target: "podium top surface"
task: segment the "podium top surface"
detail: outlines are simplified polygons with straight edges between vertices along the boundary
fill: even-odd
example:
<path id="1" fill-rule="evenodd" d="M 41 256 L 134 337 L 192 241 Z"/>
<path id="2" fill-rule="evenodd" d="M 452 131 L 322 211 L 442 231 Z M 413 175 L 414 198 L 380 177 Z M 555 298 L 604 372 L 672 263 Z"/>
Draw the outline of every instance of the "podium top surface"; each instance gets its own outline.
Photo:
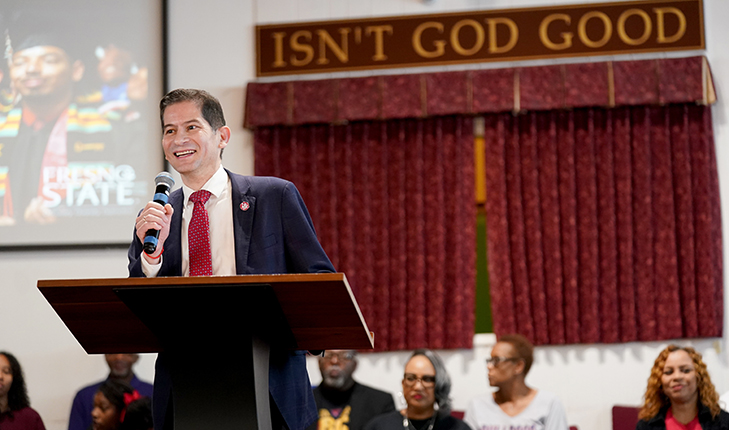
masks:
<path id="1" fill-rule="evenodd" d="M 84 349 L 89 353 L 133 353 L 158 352 L 163 349 L 159 339 L 124 303 L 116 294 L 114 290 L 153 288 L 220 287 L 251 288 L 262 285 L 269 285 L 273 290 L 296 341 L 297 349 L 372 349 L 374 345 L 373 334 L 369 331 L 346 278 L 343 273 L 249 275 L 194 277 L 120 278 L 38 280 L 38 288 Z"/>

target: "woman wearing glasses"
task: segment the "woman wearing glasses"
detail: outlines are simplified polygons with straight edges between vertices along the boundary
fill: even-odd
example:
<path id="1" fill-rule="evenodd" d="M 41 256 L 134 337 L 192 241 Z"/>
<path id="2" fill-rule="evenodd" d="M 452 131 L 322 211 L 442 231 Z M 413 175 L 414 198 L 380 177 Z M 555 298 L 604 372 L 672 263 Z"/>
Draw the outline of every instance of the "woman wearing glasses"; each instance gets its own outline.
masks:
<path id="1" fill-rule="evenodd" d="M 451 381 L 441 360 L 434 352 L 426 349 L 419 349 L 414 351 L 406 365 L 402 384 L 403 396 L 407 404 L 406 408 L 400 411 L 395 411 L 376 417 L 366 425 L 365 430 L 471 430 L 464 422 L 451 416 L 450 397 Z"/>
<path id="2" fill-rule="evenodd" d="M 539 430 L 567 430 L 568 426 L 563 406 L 554 394 L 525 385 L 525 378 L 533 362 L 533 345 L 522 335 L 505 335 L 500 338 L 491 351 L 491 357 L 487 359 L 488 377 L 490 385 L 497 388 L 496 392 L 475 398 L 470 403 L 465 413 L 464 421 L 476 430 L 506 430 L 514 428 L 521 428 Z"/>

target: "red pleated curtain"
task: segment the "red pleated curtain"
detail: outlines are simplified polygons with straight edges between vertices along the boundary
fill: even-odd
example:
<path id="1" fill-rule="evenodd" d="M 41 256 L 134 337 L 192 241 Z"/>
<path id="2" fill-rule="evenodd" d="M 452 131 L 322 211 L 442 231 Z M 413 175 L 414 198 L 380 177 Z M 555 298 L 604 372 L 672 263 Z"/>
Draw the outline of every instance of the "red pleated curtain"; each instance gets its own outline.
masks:
<path id="1" fill-rule="evenodd" d="M 541 67 L 248 84 L 245 125 L 255 132 L 256 175 L 276 175 L 294 181 L 305 197 L 321 241 L 339 271 L 346 272 L 369 326 L 376 334 L 377 350 L 471 347 L 475 274 L 475 218 L 472 116 L 485 116 L 488 254 L 495 334 L 520 332 L 540 344 L 613 342 L 721 335 L 723 309 L 720 211 L 717 174 L 709 106 L 715 97 L 705 57 L 672 59 L 574 64 Z"/>
<path id="2" fill-rule="evenodd" d="M 569 111 L 532 112 L 518 117 L 507 114 L 487 116 L 485 125 L 489 267 L 495 333 L 519 332 L 540 344 L 550 344 L 641 341 L 691 337 L 721 336 L 723 317 L 721 222 L 717 173 L 709 107 L 690 104 L 655 107 L 588 108 Z"/>
<path id="3" fill-rule="evenodd" d="M 255 134 L 256 174 L 282 177 L 295 182 L 305 200 L 322 244 L 338 271 L 345 272 L 370 329 L 375 333 L 375 342 L 377 350 L 400 350 L 420 347 L 443 348 L 470 347 L 472 342 L 475 263 L 475 223 L 472 119 L 465 117 L 438 117 L 434 118 L 384 121 L 363 121 L 345 125 L 311 125 L 258 128 Z"/>

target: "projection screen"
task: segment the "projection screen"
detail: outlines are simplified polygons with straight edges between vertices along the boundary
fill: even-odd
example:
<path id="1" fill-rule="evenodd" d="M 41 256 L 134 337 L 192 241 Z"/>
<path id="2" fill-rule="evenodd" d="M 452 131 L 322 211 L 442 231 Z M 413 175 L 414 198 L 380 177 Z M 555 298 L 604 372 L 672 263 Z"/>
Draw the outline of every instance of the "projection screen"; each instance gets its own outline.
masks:
<path id="1" fill-rule="evenodd" d="M 154 193 L 154 177 L 163 168 L 158 103 L 163 91 L 163 0 L 95 0 L 3 0 L 0 4 L 0 25 L 3 59 L 0 63 L 0 247 L 129 243 L 132 238 L 134 217 Z"/>

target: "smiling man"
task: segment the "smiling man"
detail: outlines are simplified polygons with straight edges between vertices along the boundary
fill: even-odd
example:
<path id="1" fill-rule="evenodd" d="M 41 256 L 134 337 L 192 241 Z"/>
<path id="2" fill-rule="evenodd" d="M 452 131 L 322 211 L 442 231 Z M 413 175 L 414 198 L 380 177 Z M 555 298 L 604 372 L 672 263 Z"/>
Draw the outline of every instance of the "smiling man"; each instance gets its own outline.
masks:
<path id="1" fill-rule="evenodd" d="M 150 201 L 136 218 L 135 238 L 128 251 L 130 277 L 188 276 L 333 272 L 334 268 L 318 241 L 306 207 L 295 186 L 290 182 L 278 178 L 243 176 L 231 172 L 222 167 L 222 154 L 230 139 L 231 131 L 226 125 L 222 108 L 218 100 L 203 90 L 177 89 L 167 94 L 159 104 L 163 132 L 162 145 L 167 161 L 180 173 L 183 183 L 181 188 L 171 193 L 166 206 Z M 273 401 L 271 417 L 274 429 L 302 430 L 316 420 L 317 412 L 306 368 L 305 351 L 272 352 L 269 362 L 269 391 Z M 156 430 L 171 428 L 170 406 L 173 402 L 169 372 L 171 356 L 160 352 L 156 365 L 153 407 Z M 142 251 L 145 233 L 148 229 L 160 230 L 157 248 L 150 256 Z"/>

